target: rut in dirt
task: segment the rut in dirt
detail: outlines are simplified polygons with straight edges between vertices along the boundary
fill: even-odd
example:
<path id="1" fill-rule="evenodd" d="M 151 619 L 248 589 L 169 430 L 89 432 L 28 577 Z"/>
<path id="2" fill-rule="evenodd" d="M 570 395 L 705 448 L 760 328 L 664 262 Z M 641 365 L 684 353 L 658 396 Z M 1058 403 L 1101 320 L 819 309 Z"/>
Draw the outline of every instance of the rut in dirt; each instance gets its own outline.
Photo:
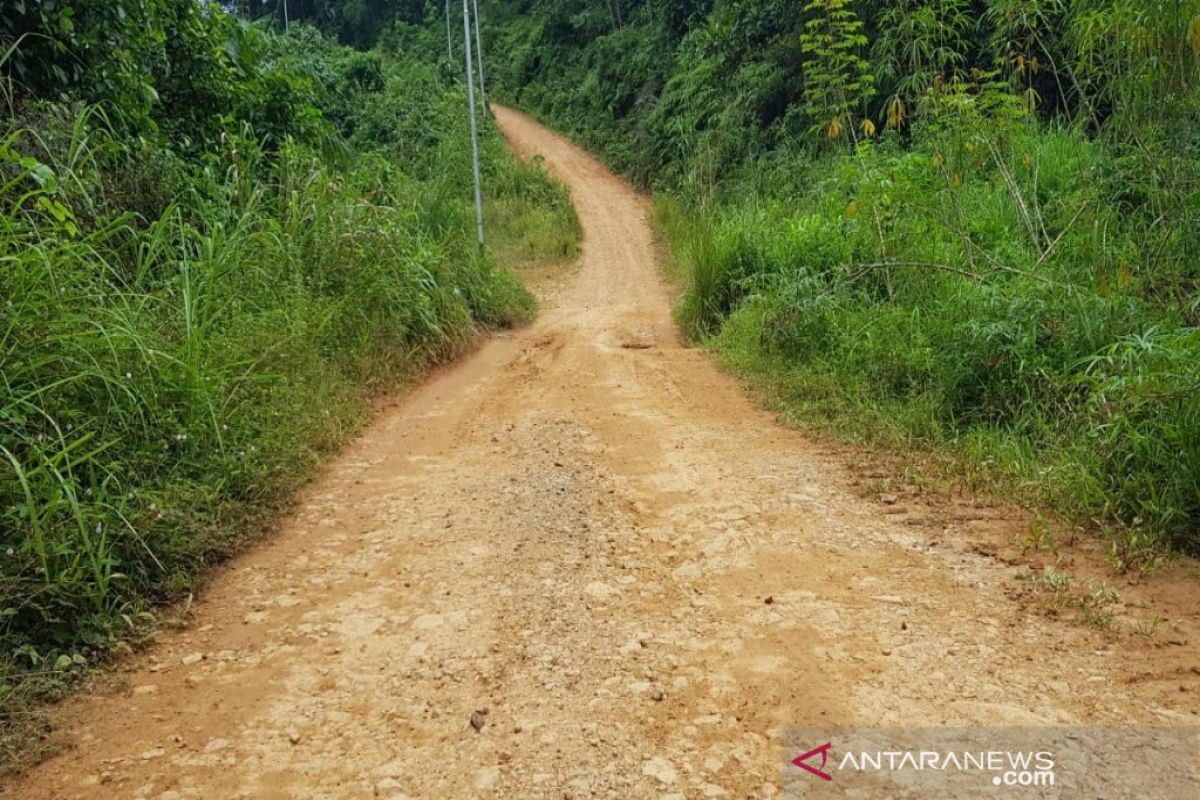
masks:
<path id="1" fill-rule="evenodd" d="M 391 407 L 327 469 L 274 539 L 237 561 L 210 585 L 189 629 L 163 635 L 160 643 L 130 664 L 124 685 L 73 702 L 64 710 L 64 752 L 6 787 L 8 796 L 27 798 L 774 797 L 780 794 L 781 730 L 796 725 L 1195 723 L 1193 617 L 1176 616 L 1183 644 L 1166 648 L 1030 613 L 1003 546 L 1021 520 L 985 501 L 936 508 L 913 499 L 887 507 L 860 497 L 844 450 L 815 444 L 775 423 L 702 353 L 680 341 L 656 264 L 647 202 L 590 156 L 516 112 L 497 107 L 496 119 L 521 156 L 539 155 L 572 192 L 585 233 L 579 270 L 545 301 L 542 317 L 529 329 L 495 338 Z"/>

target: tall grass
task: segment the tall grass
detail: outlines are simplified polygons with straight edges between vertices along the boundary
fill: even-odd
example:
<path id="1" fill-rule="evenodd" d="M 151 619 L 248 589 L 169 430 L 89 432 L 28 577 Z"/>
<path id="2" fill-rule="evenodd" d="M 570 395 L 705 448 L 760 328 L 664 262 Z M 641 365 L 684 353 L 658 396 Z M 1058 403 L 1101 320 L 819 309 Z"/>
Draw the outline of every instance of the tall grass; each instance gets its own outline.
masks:
<path id="1" fill-rule="evenodd" d="M 957 125 L 953 136 L 930 134 L 905 150 L 887 142 L 838 156 L 795 160 L 777 169 L 750 167 L 719 203 L 690 208 L 677 202 L 660 203 L 659 216 L 688 278 L 680 315 L 688 329 L 715 349 L 730 366 L 767 388 L 774 403 L 796 419 L 860 439 L 951 452 L 958 468 L 1111 533 L 1113 559 L 1121 568 L 1147 565 L 1165 546 L 1200 552 L 1200 336 L 1187 300 L 1166 303 L 1152 296 L 1161 278 L 1142 259 L 1144 230 L 1139 215 L 1116 215 L 1110 186 L 1096 179 L 1119 170 L 1106 144 L 1032 123 L 987 133 L 999 148 L 991 155 Z"/>
<path id="2" fill-rule="evenodd" d="M 39 632 L 69 620 L 79 610 L 94 616 L 97 636 L 147 587 L 190 572 L 222 550 L 229 535 L 212 511 L 284 493 L 361 415 L 360 387 L 392 384 L 428 360 L 449 354 L 478 325 L 506 325 L 529 317 L 532 302 L 511 276 L 494 268 L 488 258 L 450 232 L 429 227 L 416 207 L 419 185 L 378 183 L 369 161 L 347 178 L 373 184 L 351 194 L 311 156 L 285 152 L 284 175 L 303 174 L 303 180 L 255 194 L 225 217 L 190 221 L 176 207 L 139 230 L 127 220 L 72 237 L 44 206 L 45 189 L 32 189 L 6 206 L 0 243 L 0 296 L 6 297 L 0 329 L 4 390 L 2 411 L 4 471 L 4 633 Z M 22 652 L 34 663 L 46 658 L 31 642 Z"/>
<path id="3" fill-rule="evenodd" d="M 371 394 L 402 384 L 430 362 L 450 357 L 478 331 L 522 323 L 534 313 L 533 297 L 475 241 L 462 113 L 464 91 L 416 64 L 405 84 L 402 69 L 390 65 L 387 92 L 399 108 L 411 107 L 407 93 L 421 94 L 426 139 L 398 149 L 388 136 L 361 142 L 353 159 L 334 157 L 306 144 L 285 142 L 268 152 L 252 139 L 230 136 L 226 151 L 191 164 L 156 146 L 118 139 L 96 111 L 29 105 L 0 145 L 0 715 L 0 727 L 11 732 L 23 706 L 58 691 L 63 676 L 101 658 L 129 636 L 147 611 L 192 589 L 205 570 L 259 534 L 302 482 L 365 420 Z M 499 252 L 523 251 L 530 259 L 559 258 L 576 247 L 578 226 L 566 195 L 542 170 L 509 157 L 495 128 L 485 127 L 484 166 L 489 178 L 489 231 Z"/>

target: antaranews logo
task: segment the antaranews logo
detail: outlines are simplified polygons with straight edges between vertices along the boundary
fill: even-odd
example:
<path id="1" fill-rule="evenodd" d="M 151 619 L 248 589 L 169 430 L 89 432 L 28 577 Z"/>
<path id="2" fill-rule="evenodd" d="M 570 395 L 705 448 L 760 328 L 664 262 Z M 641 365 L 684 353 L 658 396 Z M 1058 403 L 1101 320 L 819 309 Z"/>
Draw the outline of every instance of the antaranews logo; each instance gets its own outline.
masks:
<path id="1" fill-rule="evenodd" d="M 977 800 L 981 793 L 994 798 L 1027 798 L 1052 796 L 1060 800 L 1093 800 L 1097 797 L 1153 797 L 1157 800 L 1196 800 L 1200 795 L 1200 727 L 1104 727 L 1008 726 L 965 728 L 785 728 L 782 733 L 782 799 L 848 797 L 963 798 Z"/>
<path id="2" fill-rule="evenodd" d="M 848 749 L 836 761 L 836 770 L 840 772 L 899 773 L 907 771 L 925 771 L 982 772 L 991 776 L 990 781 L 995 786 L 1054 786 L 1054 753 L 1047 750 L 1020 750 L 890 749 Z M 834 776 L 825 770 L 832 747 L 831 740 L 792 759 L 793 764 L 820 779 L 832 782 Z M 808 762 L 818 756 L 820 760 L 819 769 Z"/>

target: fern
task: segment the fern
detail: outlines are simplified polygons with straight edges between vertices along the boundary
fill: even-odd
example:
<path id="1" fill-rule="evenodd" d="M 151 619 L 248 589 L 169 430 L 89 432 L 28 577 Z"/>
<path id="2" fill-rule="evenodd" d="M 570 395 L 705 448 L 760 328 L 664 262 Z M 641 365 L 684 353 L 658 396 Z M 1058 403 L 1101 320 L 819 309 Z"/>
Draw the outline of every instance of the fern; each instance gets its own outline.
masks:
<path id="1" fill-rule="evenodd" d="M 874 95 L 874 78 L 867 61 L 861 54 L 868 44 L 861 20 L 850 7 L 848 0 L 811 0 L 804 9 L 812 16 L 806 23 L 800 38 L 805 80 L 804 85 L 803 110 L 815 133 L 823 133 L 829 141 L 839 140 L 845 132 L 853 139 L 857 139 L 852 117 Z"/>

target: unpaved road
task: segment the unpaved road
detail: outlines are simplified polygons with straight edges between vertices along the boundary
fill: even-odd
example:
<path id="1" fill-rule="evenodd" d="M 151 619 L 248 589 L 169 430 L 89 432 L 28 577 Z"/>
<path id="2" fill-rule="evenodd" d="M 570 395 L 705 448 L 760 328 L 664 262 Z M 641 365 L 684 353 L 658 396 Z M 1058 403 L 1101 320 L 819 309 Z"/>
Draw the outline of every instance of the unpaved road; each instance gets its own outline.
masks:
<path id="1" fill-rule="evenodd" d="M 582 263 L 531 328 L 497 338 L 397 402 L 329 467 L 277 534 L 214 579 L 186 630 L 165 634 L 150 651 L 130 660 L 123 685 L 74 700 L 63 710 L 64 752 L 6 787 L 8 796 L 27 798 L 649 798 L 773 797 L 779 793 L 780 728 L 799 724 L 1197 723 L 1195 570 L 1185 565 L 1134 586 L 1108 575 L 1121 596 L 1106 627 L 1085 624 L 1016 577 L 1027 561 L 1011 543 L 1026 523 L 1010 511 L 982 501 L 925 499 L 901 490 L 881 502 L 869 496 L 870 457 L 811 441 L 779 426 L 703 355 L 680 342 L 658 274 L 645 201 L 586 154 L 516 112 L 497 109 L 498 121 L 521 155 L 543 154 L 550 170 L 570 186 L 585 230 Z M 1103 575 L 1091 550 L 1077 546 L 1067 552 L 1068 567 Z"/>

